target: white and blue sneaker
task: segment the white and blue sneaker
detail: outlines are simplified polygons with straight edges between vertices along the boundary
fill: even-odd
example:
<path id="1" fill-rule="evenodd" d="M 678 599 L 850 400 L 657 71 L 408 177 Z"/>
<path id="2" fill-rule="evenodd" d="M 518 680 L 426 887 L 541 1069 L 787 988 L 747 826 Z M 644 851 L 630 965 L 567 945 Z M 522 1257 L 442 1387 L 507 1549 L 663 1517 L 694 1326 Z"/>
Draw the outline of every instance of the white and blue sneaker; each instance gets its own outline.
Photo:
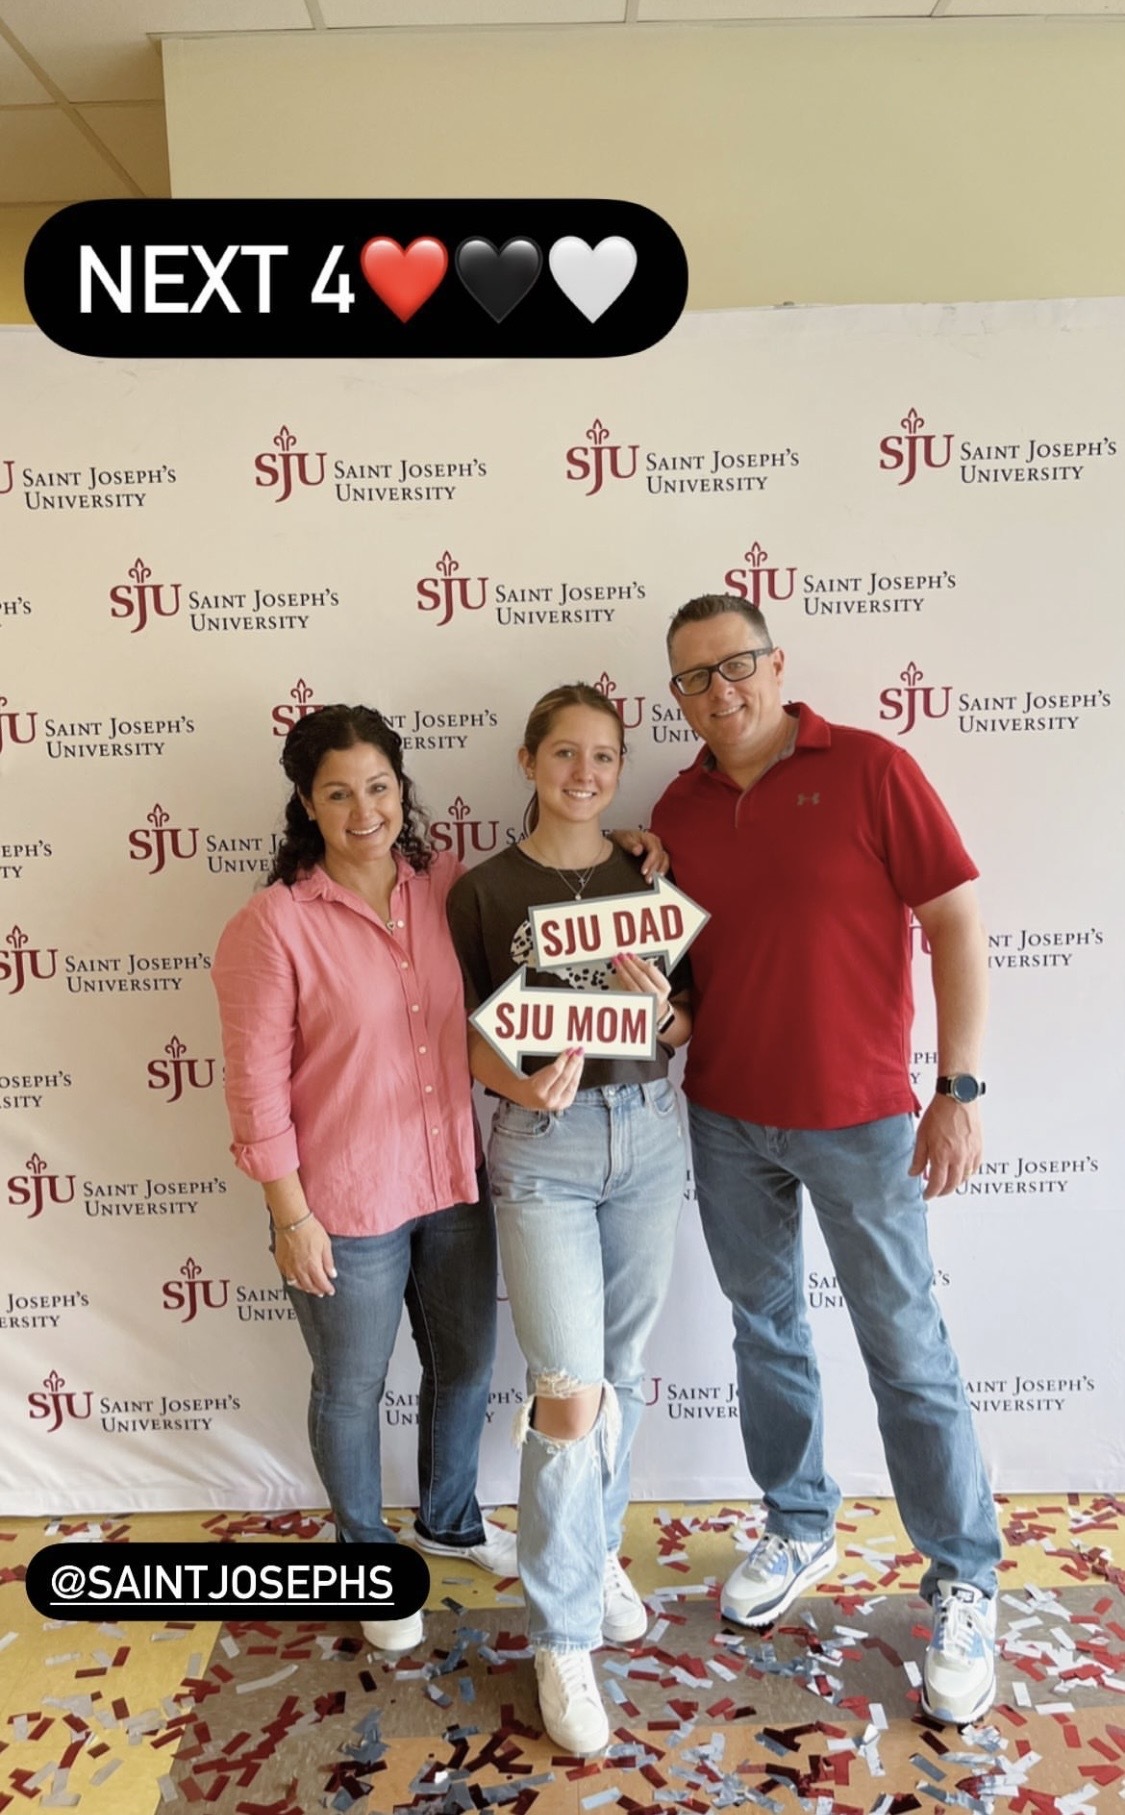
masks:
<path id="1" fill-rule="evenodd" d="M 724 1584 L 720 1599 L 722 1617 L 737 1624 L 755 1627 L 768 1624 L 788 1608 L 806 1589 L 829 1573 L 837 1561 L 836 1536 L 806 1541 L 785 1538 L 777 1534 L 766 1534 Z"/>
<path id="2" fill-rule="evenodd" d="M 991 1706 L 996 1694 L 995 1653 L 996 1601 L 972 1585 L 952 1580 L 941 1580 L 933 1601 L 934 1625 L 923 1663 L 922 1706 L 932 1718 L 956 1726 L 972 1724 Z"/>
<path id="3" fill-rule="evenodd" d="M 482 1520 L 484 1535 L 481 1541 L 471 1546 L 461 1546 L 443 1543 L 422 1535 L 415 1526 L 403 1527 L 400 1537 L 425 1554 L 471 1562 L 499 1578 L 518 1577 L 517 1533 L 484 1518 Z"/>

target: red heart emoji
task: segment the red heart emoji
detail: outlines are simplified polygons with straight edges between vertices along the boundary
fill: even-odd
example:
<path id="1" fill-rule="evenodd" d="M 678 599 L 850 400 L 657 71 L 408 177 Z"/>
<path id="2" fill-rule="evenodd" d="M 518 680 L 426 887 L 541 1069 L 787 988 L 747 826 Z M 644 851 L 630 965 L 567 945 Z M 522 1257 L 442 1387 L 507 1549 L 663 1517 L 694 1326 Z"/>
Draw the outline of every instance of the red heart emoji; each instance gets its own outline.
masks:
<path id="1" fill-rule="evenodd" d="M 360 253 L 360 265 L 368 285 L 402 322 L 409 320 L 440 285 L 448 268 L 448 255 L 443 243 L 428 237 L 415 238 L 406 249 L 393 239 L 381 237 L 368 240 Z"/>

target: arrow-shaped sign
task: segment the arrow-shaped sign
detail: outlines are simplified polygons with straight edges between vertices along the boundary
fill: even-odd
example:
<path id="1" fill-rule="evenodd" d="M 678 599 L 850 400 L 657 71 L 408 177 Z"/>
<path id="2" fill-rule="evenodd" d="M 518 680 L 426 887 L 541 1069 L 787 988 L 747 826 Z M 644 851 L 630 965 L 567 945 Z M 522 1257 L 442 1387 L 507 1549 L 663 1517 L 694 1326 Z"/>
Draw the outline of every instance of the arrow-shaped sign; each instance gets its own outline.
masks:
<path id="1" fill-rule="evenodd" d="M 573 1047 L 582 1047 L 587 1058 L 628 1058 L 648 1061 L 655 1056 L 655 997 L 649 993 L 586 991 L 526 988 L 526 967 L 522 966 L 469 1019 L 512 1070 L 518 1072 L 520 1058 L 531 1055 L 556 1055 Z"/>
<path id="2" fill-rule="evenodd" d="M 558 969 L 627 952 L 647 959 L 666 954 L 669 969 L 673 968 L 709 919 L 709 915 L 666 878 L 660 878 L 650 892 L 532 906 L 529 913 L 536 969 Z"/>

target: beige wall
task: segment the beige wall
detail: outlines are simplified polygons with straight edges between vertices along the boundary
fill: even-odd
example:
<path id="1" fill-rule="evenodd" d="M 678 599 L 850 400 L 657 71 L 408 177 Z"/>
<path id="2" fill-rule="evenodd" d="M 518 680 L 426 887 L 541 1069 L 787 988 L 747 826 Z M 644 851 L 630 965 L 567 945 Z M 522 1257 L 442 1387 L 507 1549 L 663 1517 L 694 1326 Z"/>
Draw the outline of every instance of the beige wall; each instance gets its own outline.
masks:
<path id="1" fill-rule="evenodd" d="M 198 195 L 609 194 L 649 204 L 674 224 L 687 248 L 696 309 L 772 303 L 1037 297 L 1125 292 L 1125 22 L 949 21 L 833 25 L 558 28 L 512 31 L 351 34 L 171 42 L 165 50 L 173 193 Z"/>
<path id="2" fill-rule="evenodd" d="M 50 207 L 0 207 L 0 324 L 23 323 L 30 321 L 23 295 L 23 267 L 26 250 L 39 226 L 56 210 Z"/>
<path id="3" fill-rule="evenodd" d="M 1125 293 L 1125 21 L 892 21 L 843 25 L 557 28 L 524 31 L 339 33 L 172 40 L 164 48 L 173 193 L 183 195 L 603 194 L 648 203 L 673 223 L 689 251 L 692 308 L 798 302 L 1004 298 Z M 45 210 L 0 209 L 0 321 L 23 321 L 22 255 Z"/>

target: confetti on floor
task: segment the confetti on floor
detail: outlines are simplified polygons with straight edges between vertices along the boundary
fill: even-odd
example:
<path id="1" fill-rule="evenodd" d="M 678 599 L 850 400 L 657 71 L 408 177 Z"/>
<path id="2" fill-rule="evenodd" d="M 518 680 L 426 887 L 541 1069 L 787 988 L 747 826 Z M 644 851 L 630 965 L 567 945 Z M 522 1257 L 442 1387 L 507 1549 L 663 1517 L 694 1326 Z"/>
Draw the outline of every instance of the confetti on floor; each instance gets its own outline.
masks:
<path id="1" fill-rule="evenodd" d="M 724 1576 L 762 1530 L 757 1505 L 632 1506 L 622 1555 L 654 1618 L 639 1644 L 600 1650 L 595 1661 L 613 1732 L 605 1757 L 584 1761 L 558 1753 L 542 1733 L 517 1583 L 499 1583 L 456 1559 L 435 1559 L 423 1645 L 393 1662 L 366 1647 L 356 1625 L 314 1621 L 168 1622 L 158 1625 L 45 1621 L 29 1607 L 21 1585 L 28 1558 L 48 1542 L 332 1540 L 332 1523 L 319 1513 L 166 1515 L 0 1522 L 0 1810 L 76 1808 L 80 1815 L 272 1815 L 503 1812 L 508 1815 L 768 1809 L 774 1815 L 901 1815 L 943 1806 L 994 1815 L 1097 1815 L 1125 1803 L 1125 1502 L 1110 1496 L 1003 1497 L 998 1504 L 1007 1547 L 999 1595 L 997 1703 L 975 1730 L 938 1727 L 920 1712 L 919 1690 L 929 1611 L 917 1595 L 921 1566 L 888 1501 L 850 1501 L 840 1510 L 838 1568 L 773 1626 L 751 1632 L 720 1621 L 717 1595 Z"/>

